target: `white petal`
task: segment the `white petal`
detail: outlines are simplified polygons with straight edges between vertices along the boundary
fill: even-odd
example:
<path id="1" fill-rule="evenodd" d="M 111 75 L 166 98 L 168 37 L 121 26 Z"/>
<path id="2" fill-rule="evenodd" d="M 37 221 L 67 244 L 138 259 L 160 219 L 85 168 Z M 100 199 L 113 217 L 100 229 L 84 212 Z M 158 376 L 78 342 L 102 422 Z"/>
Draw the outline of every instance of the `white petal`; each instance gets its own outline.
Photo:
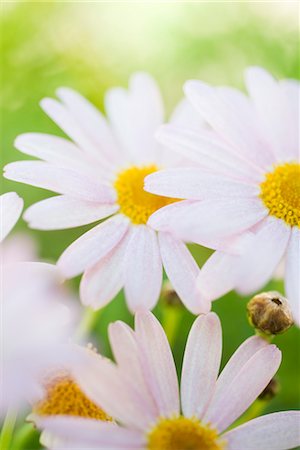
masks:
<path id="1" fill-rule="evenodd" d="M 18 220 L 21 214 L 23 207 L 23 203 L 24 205 L 23 199 L 18 196 L 15 192 L 8 192 L 0 196 L 1 218 L 0 241 L 1 243 L 6 236 L 7 236 Z"/>
<path id="2" fill-rule="evenodd" d="M 149 388 L 157 405 L 160 416 L 168 417 L 179 413 L 179 394 L 177 374 L 171 350 L 165 333 L 162 327 L 154 315 L 149 312 L 137 312 L 135 319 L 135 326 L 137 341 L 140 346 L 144 375 L 148 383 Z"/>
<path id="3" fill-rule="evenodd" d="M 133 227 L 125 258 L 125 293 L 128 305 L 131 311 L 136 311 L 140 309 L 152 309 L 158 301 L 162 283 L 162 266 L 157 237 L 156 232 L 148 227 L 143 225 L 139 225 Z"/>
<path id="4" fill-rule="evenodd" d="M 215 134 L 204 129 L 197 130 L 171 125 L 163 125 L 158 130 L 156 136 L 161 143 L 194 163 L 196 163 L 202 167 L 215 171 L 219 173 L 233 176 L 242 179 L 252 181 L 259 181 L 263 170 L 259 167 L 243 158 Z"/>
<path id="5" fill-rule="evenodd" d="M 189 101 L 184 98 L 178 103 L 173 112 L 170 118 L 169 123 L 183 127 L 195 130 L 206 129 L 207 125 L 200 115 L 195 110 Z"/>
<path id="6" fill-rule="evenodd" d="M 190 331 L 186 346 L 183 363 L 181 383 L 181 391 L 182 407 L 184 415 L 188 417 L 196 416 L 201 419 L 212 396 L 214 391 L 220 365 L 222 348 L 222 334 L 221 325 L 217 315 L 213 313 L 199 317 L 195 321 Z"/>
<path id="7" fill-rule="evenodd" d="M 258 128 L 255 122 L 255 113 L 249 100 L 241 93 L 232 89 L 214 88 L 199 81 L 188 81 L 185 85 L 185 92 L 188 98 L 203 117 L 221 137 L 247 160 L 261 167 L 265 167 L 273 162 L 273 158 L 267 147 L 261 141 Z"/>
<path id="8" fill-rule="evenodd" d="M 118 209 L 118 205 L 108 204 L 101 204 L 73 198 L 66 196 L 56 196 L 36 203 L 27 209 L 24 215 L 24 219 L 28 222 L 31 228 L 46 230 L 71 228 L 91 223 L 109 216 L 116 212 Z"/>
<path id="9" fill-rule="evenodd" d="M 98 420 L 67 416 L 48 416 L 38 418 L 37 425 L 43 428 L 61 438 L 61 446 L 55 446 L 56 449 L 72 449 L 79 448 L 87 450 L 89 449 L 116 450 L 122 448 L 122 450 L 140 449 L 142 437 L 139 432 L 121 427 L 114 423 L 102 422 Z M 77 446 L 71 447 L 72 444 Z"/>
<path id="10" fill-rule="evenodd" d="M 299 119 L 300 114 L 299 110 L 300 94 L 300 83 L 296 80 L 286 79 L 279 82 L 281 89 L 286 100 L 286 116 L 285 120 L 288 121 L 289 133 L 290 133 L 289 140 L 291 146 L 290 151 L 294 158 L 299 161 L 300 156 L 299 151 Z"/>
<path id="11" fill-rule="evenodd" d="M 273 345 L 268 345 L 258 351 L 244 364 L 242 368 L 231 381 L 214 400 L 214 397 L 205 416 L 204 420 L 211 423 L 221 432 L 227 428 L 232 423 L 243 413 L 260 394 L 270 381 L 276 372 L 281 362 L 281 352 Z"/>
<path id="12" fill-rule="evenodd" d="M 74 197 L 93 202 L 111 203 L 115 201 L 115 195 L 114 191 L 110 186 L 99 183 L 98 181 L 78 172 L 78 171 L 60 167 L 56 167 L 47 163 L 39 161 L 19 161 L 6 165 L 4 176 L 9 179 L 56 192 L 62 194 L 67 194 Z"/>
<path id="13" fill-rule="evenodd" d="M 260 121 L 261 127 L 265 137 L 271 145 L 278 161 L 289 159 L 293 159 L 295 154 L 295 149 L 293 140 L 293 136 L 290 132 L 290 118 L 287 112 L 288 105 L 287 100 L 278 82 L 267 72 L 263 69 L 256 67 L 251 67 L 246 72 L 246 84 Z M 300 146 L 297 142 L 297 148 Z"/>
<path id="14" fill-rule="evenodd" d="M 159 147 L 154 137 L 155 130 L 163 121 L 163 109 L 160 94 L 154 81 L 149 75 L 142 73 L 137 73 L 131 78 L 130 83 L 129 90 L 118 88 L 110 90 L 106 95 L 105 102 L 107 113 L 113 128 L 120 142 L 131 156 L 133 162 L 139 164 L 152 162 L 159 153 Z"/>
<path id="15" fill-rule="evenodd" d="M 85 271 L 80 284 L 80 296 L 82 303 L 86 306 L 90 306 L 95 309 L 98 309 L 103 307 L 115 297 L 122 288 L 124 284 L 124 258 L 128 242 L 128 237 L 126 234 L 114 248 L 97 263 Z"/>
<path id="16" fill-rule="evenodd" d="M 199 168 L 171 168 L 173 169 L 162 170 L 149 175 L 145 179 L 145 190 L 152 193 L 164 196 L 185 199 L 196 200 L 225 197 L 229 198 L 242 197 L 254 197 L 259 193 L 257 187 L 253 184 L 247 184 L 209 172 Z"/>
<path id="17" fill-rule="evenodd" d="M 117 215 L 96 226 L 84 234 L 75 241 L 63 252 L 58 261 L 58 266 L 66 277 L 73 277 L 81 273 L 86 269 L 91 267 L 102 258 L 108 254 L 120 241 L 125 234 L 129 225 L 129 221 L 123 216 Z"/>
<path id="18" fill-rule="evenodd" d="M 200 271 L 196 262 L 184 243 L 174 237 L 169 233 L 159 232 L 159 239 L 160 251 L 164 268 L 169 279 L 173 287 L 187 308 L 194 314 L 205 313 L 210 310 L 210 302 L 201 297 L 196 290 L 196 280 Z"/>
<path id="19" fill-rule="evenodd" d="M 295 226 L 292 230 L 291 237 L 288 247 L 287 256 L 285 276 L 285 289 L 287 298 L 291 304 L 293 312 L 295 322 L 300 326 L 300 232 L 299 228 Z"/>
<path id="20" fill-rule="evenodd" d="M 99 110 L 91 103 L 77 92 L 69 88 L 59 88 L 57 91 L 57 95 L 62 101 L 68 109 L 73 119 L 77 122 L 81 129 L 93 144 L 89 148 L 95 152 L 95 156 L 102 156 L 113 163 L 118 163 L 125 162 L 124 157 L 119 149 L 115 138 L 106 120 Z"/>
<path id="21" fill-rule="evenodd" d="M 263 287 L 271 277 L 283 256 L 287 248 L 288 242 L 290 235 L 290 227 L 286 225 L 284 221 L 278 219 L 273 217 L 268 217 L 262 224 L 260 230 L 254 235 L 249 249 L 241 256 L 238 264 L 237 283 L 236 287 L 238 291 L 244 294 L 251 293 Z"/>
<path id="22" fill-rule="evenodd" d="M 268 449 L 273 450 L 287 450 L 298 447 L 300 444 L 300 411 L 286 411 L 284 412 L 278 412 L 259 417 L 248 422 L 230 431 L 222 436 L 228 443 L 228 450 L 254 450 L 264 450 Z"/>

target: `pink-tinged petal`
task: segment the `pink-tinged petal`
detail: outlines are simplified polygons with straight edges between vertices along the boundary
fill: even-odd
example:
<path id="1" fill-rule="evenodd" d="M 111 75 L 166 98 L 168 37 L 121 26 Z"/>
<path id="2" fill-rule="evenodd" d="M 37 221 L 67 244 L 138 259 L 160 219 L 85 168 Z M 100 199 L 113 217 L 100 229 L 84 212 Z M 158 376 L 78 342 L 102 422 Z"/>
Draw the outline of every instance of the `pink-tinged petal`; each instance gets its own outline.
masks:
<path id="1" fill-rule="evenodd" d="M 137 342 L 140 346 L 140 355 L 145 378 L 158 409 L 160 416 L 168 417 L 179 413 L 179 392 L 177 375 L 173 357 L 166 335 L 161 325 L 152 313 L 148 312 L 137 312 L 135 319 L 135 326 Z"/>
<path id="2" fill-rule="evenodd" d="M 187 342 L 184 356 L 181 383 L 181 394 L 182 408 L 184 415 L 189 417 L 196 416 L 201 419 L 214 392 L 216 382 L 220 366 L 222 349 L 222 333 L 220 321 L 215 313 L 211 313 L 198 317 L 195 321 L 191 329 Z"/>
<path id="3" fill-rule="evenodd" d="M 118 205 L 108 204 L 100 204 L 95 202 L 91 202 L 66 196 L 56 196 L 36 203 L 27 209 L 24 215 L 24 218 L 28 223 L 31 228 L 46 230 L 62 229 L 75 227 L 91 223 L 109 216 L 115 213 L 118 209 Z"/>
<path id="4" fill-rule="evenodd" d="M 167 230 L 172 231 L 179 237 L 187 242 L 201 242 L 219 240 L 225 238 L 244 232 L 264 218 L 268 214 L 268 210 L 264 207 L 259 199 L 245 198 L 215 198 L 196 202 L 186 203 L 184 209 L 180 209 L 180 204 L 176 212 L 174 206 L 174 216 L 169 218 L 170 224 Z M 158 220 L 159 210 L 149 218 L 148 224 L 158 229 L 164 230 Z M 165 217 L 169 215 L 166 212 Z"/>
<path id="5" fill-rule="evenodd" d="M 89 148 L 94 151 L 96 157 L 103 156 L 109 161 L 120 164 L 122 161 L 122 154 L 119 149 L 115 138 L 105 118 L 95 106 L 77 92 L 69 88 L 64 88 L 57 89 L 57 95 L 67 108 L 73 118 L 79 125 L 82 130 L 93 144 L 93 146 Z"/>
<path id="6" fill-rule="evenodd" d="M 60 269 L 65 276 L 71 278 L 79 274 L 85 270 L 91 267 L 110 252 L 120 241 L 128 229 L 129 222 L 123 215 L 117 215 L 96 226 L 84 234 L 71 244 L 63 253 L 60 257 L 57 264 Z"/>
<path id="7" fill-rule="evenodd" d="M 201 269 L 197 279 L 197 288 L 201 296 L 212 301 L 217 299 L 234 289 L 237 281 L 238 263 L 239 260 L 237 255 L 233 255 L 218 251 L 215 251 L 207 260 Z"/>
<path id="8" fill-rule="evenodd" d="M 288 79 L 279 81 L 280 88 L 282 91 L 286 99 L 287 108 L 286 109 L 286 119 L 289 123 L 288 122 L 290 136 L 289 137 L 289 141 L 291 145 L 291 155 L 293 154 L 294 159 L 299 160 L 300 157 L 299 152 L 299 124 L 300 114 L 299 110 L 300 90 L 300 86 L 299 81 L 290 79 Z"/>
<path id="9" fill-rule="evenodd" d="M 145 179 L 145 190 L 154 194 L 170 197 L 185 199 L 196 200 L 225 197 L 226 198 L 235 198 L 254 197 L 258 195 L 258 188 L 253 184 L 247 184 L 216 174 L 207 171 L 199 168 L 171 168 L 173 169 L 162 170 L 149 175 Z"/>
<path id="10" fill-rule="evenodd" d="M 213 398 L 212 400 L 214 404 L 217 404 L 224 391 L 239 375 L 245 364 L 261 349 L 267 346 L 267 342 L 263 339 L 257 336 L 252 336 L 245 341 L 235 352 L 226 365 L 218 378 Z"/>
<path id="11" fill-rule="evenodd" d="M 257 233 L 253 235 L 252 241 L 250 246 L 241 257 L 238 264 L 236 289 L 243 294 L 251 293 L 263 287 L 272 276 L 272 275 L 286 251 L 291 232 L 290 227 L 283 221 L 271 216 L 264 220 L 260 229 Z"/>
<path id="12" fill-rule="evenodd" d="M 127 249 L 125 259 L 125 294 L 129 309 L 134 312 L 141 309 L 151 310 L 157 302 L 160 293 L 162 282 L 162 265 L 157 236 L 155 231 L 144 225 L 139 225 L 133 227 Z"/>
<path id="13" fill-rule="evenodd" d="M 134 332 L 130 327 L 121 321 L 118 321 L 109 325 L 109 339 L 115 359 L 121 371 L 125 373 L 128 379 L 134 380 L 135 385 L 147 403 L 147 409 L 152 411 L 153 415 L 159 416 L 158 410 L 145 379 L 140 359 L 139 348 Z"/>
<path id="14" fill-rule="evenodd" d="M 70 196 L 93 202 L 110 203 L 114 203 L 116 196 L 114 190 L 108 185 L 102 184 L 86 175 L 82 174 L 77 171 L 55 166 L 41 161 L 19 161 L 6 165 L 4 174 L 5 178 L 27 184 L 56 192 L 62 194 L 66 194 Z"/>
<path id="15" fill-rule="evenodd" d="M 215 398 L 213 398 L 204 419 L 206 422 L 210 422 L 221 432 L 227 428 L 232 423 L 251 405 L 268 384 L 278 369 L 281 361 L 281 352 L 273 345 L 269 345 L 259 350 L 244 364 L 242 368 L 231 381 L 228 385 L 223 388 L 222 392 Z"/>
<path id="16" fill-rule="evenodd" d="M 14 233 L 6 238 L 4 243 L 1 244 L 0 249 L 0 260 L 4 261 L 6 265 L 18 262 L 25 262 L 36 261 L 38 258 L 38 246 L 36 240 L 30 235 L 26 233 L 22 232 L 17 232 L 19 233 Z"/>
<path id="17" fill-rule="evenodd" d="M 156 134 L 159 141 L 164 145 L 188 160 L 204 168 L 223 174 L 244 180 L 251 181 L 260 181 L 263 170 L 255 165 L 245 160 L 229 146 L 215 134 L 203 128 L 198 130 L 167 124 L 169 125 L 162 125 L 158 130 Z"/>
<path id="18" fill-rule="evenodd" d="M 129 91 L 119 88 L 111 89 L 106 95 L 105 102 L 107 113 L 113 129 L 122 145 L 131 157 L 133 162 L 137 164 L 153 162 L 154 157 L 159 155 L 159 147 L 153 136 L 157 128 L 163 121 L 164 112 L 159 91 L 153 79 L 148 75 L 144 73 L 138 73 L 133 75 L 129 82 Z"/>
<path id="19" fill-rule="evenodd" d="M 249 100 L 241 93 L 232 89 L 214 88 L 200 81 L 188 81 L 185 85 L 184 89 L 187 96 L 196 109 L 202 116 L 223 139 L 229 145 L 244 158 L 256 165 L 260 167 L 265 167 L 273 162 L 273 158 L 266 145 L 262 143 L 257 124 L 255 121 L 255 113 Z"/>
<path id="20" fill-rule="evenodd" d="M 300 232 L 299 228 L 295 226 L 292 230 L 291 237 L 288 247 L 287 254 L 286 268 L 285 275 L 285 289 L 287 298 L 291 304 L 292 309 L 295 322 L 300 326 Z"/>
<path id="21" fill-rule="evenodd" d="M 291 132 L 288 101 L 279 84 L 268 72 L 261 68 L 257 67 L 253 67 L 246 70 L 246 85 L 254 105 L 255 109 L 260 121 L 262 132 L 270 145 L 278 161 L 289 159 L 293 159 L 295 155 L 295 151 L 298 150 L 299 145 L 298 141 L 295 149 L 294 134 Z"/>
<path id="22" fill-rule="evenodd" d="M 196 262 L 183 242 L 175 238 L 169 233 L 159 232 L 159 239 L 160 251 L 164 268 L 169 279 L 173 287 L 187 308 L 194 314 L 207 313 L 210 309 L 211 303 L 200 296 L 195 287 L 197 277 L 200 271 Z"/>
<path id="23" fill-rule="evenodd" d="M 77 446 L 72 449 L 78 448 L 87 449 L 91 448 L 104 450 L 113 449 L 141 449 L 142 437 L 140 432 L 131 429 L 127 429 L 119 426 L 114 423 L 106 423 L 98 420 L 67 416 L 46 416 L 36 418 L 37 426 L 46 430 L 61 438 L 62 442 L 62 448 L 66 448 L 71 449 L 70 443 Z"/>
<path id="24" fill-rule="evenodd" d="M 148 429 L 149 425 L 155 421 L 156 417 L 156 412 L 150 409 L 147 400 L 143 395 L 144 391 L 137 386 L 134 379 L 130 378 L 126 372 L 118 367 L 109 360 L 98 355 L 90 353 L 90 355 L 86 354 L 84 363 L 77 366 L 74 371 L 74 376 L 85 394 L 107 413 L 116 420 L 129 427 L 142 430 Z"/>
<path id="25" fill-rule="evenodd" d="M 20 216 L 23 208 L 23 203 L 24 205 L 23 199 L 18 196 L 15 192 L 8 192 L 0 196 L 1 219 L 0 238 L 0 242 L 2 242 L 12 229 L 14 227 Z"/>
<path id="26" fill-rule="evenodd" d="M 97 263 L 85 271 L 80 284 L 80 297 L 82 302 L 85 306 L 89 306 L 95 309 L 98 309 L 103 307 L 115 297 L 124 285 L 124 258 L 128 242 L 128 232 L 115 247 Z"/>
<path id="27" fill-rule="evenodd" d="M 177 125 L 181 127 L 197 130 L 206 129 L 208 126 L 199 114 L 197 114 L 195 110 L 189 101 L 184 98 L 178 104 L 175 108 L 170 118 L 169 123 L 173 125 Z"/>
<path id="28" fill-rule="evenodd" d="M 298 447 L 300 444 L 300 411 L 286 411 L 284 412 L 278 412 L 259 417 L 248 422 L 226 433 L 222 436 L 227 443 L 228 447 L 228 450 L 268 450 L 287 450 Z"/>

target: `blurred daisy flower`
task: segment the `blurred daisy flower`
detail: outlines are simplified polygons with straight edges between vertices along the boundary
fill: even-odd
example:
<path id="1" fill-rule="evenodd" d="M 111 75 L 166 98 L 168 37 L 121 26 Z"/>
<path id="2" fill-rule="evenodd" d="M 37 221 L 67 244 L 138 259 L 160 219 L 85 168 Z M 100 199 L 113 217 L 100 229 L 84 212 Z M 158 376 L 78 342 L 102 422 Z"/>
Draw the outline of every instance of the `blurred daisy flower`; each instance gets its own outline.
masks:
<path id="1" fill-rule="evenodd" d="M 124 287 L 129 308 L 133 311 L 143 308 L 153 309 L 161 292 L 163 266 L 174 288 L 184 303 L 193 313 L 206 312 L 210 309 L 210 301 L 200 297 L 195 288 L 195 281 L 199 273 L 199 268 L 184 243 L 166 231 L 158 233 L 148 224 L 151 215 L 164 206 L 176 202 L 177 198 L 168 198 L 147 193 L 143 189 L 145 177 L 161 168 L 183 166 L 183 158 L 163 148 L 154 138 L 155 129 L 165 121 L 161 97 L 156 84 L 150 76 L 139 73 L 131 77 L 129 91 L 122 88 L 113 89 L 106 94 L 105 103 L 108 120 L 91 104 L 71 89 L 61 88 L 56 92 L 61 102 L 53 99 L 44 99 L 40 105 L 74 142 L 46 134 L 31 133 L 19 136 L 14 144 L 20 151 L 39 158 L 44 161 L 21 161 L 7 165 L 5 171 L 6 178 L 54 191 L 61 194 L 31 206 L 24 215 L 31 227 L 41 229 L 63 229 L 90 223 L 110 217 L 84 234 L 67 248 L 58 261 L 58 266 L 66 277 L 73 277 L 84 272 L 80 287 L 82 303 L 96 309 L 106 305 Z M 183 102 L 171 118 L 174 123 L 181 123 L 193 128 L 202 123 L 200 119 L 190 119 L 190 106 Z M 206 243 L 212 245 L 213 238 Z"/>
<path id="2" fill-rule="evenodd" d="M 221 251 L 215 252 L 202 269 L 198 279 L 198 286 L 201 293 L 212 300 L 235 288 L 242 294 L 249 294 L 262 288 L 285 259 L 285 284 L 286 296 L 291 303 L 295 319 L 299 324 L 300 268 L 300 174 L 299 151 L 299 82 L 292 80 L 277 81 L 261 68 L 249 68 L 246 74 L 246 82 L 250 97 L 234 89 L 223 87 L 212 87 L 200 81 L 188 81 L 185 86 L 185 92 L 196 113 L 211 127 L 205 131 L 201 128 L 190 130 L 185 127 L 166 125 L 157 133 L 161 143 L 190 158 L 190 162 L 200 164 L 201 168 L 185 168 L 166 170 L 147 176 L 145 189 L 151 193 L 188 200 L 164 208 L 152 215 L 148 224 L 162 231 L 172 230 L 178 237 L 200 243 L 212 237 L 220 239 L 224 243 L 234 237 L 253 236 L 245 242 L 241 257 Z"/>
<path id="3" fill-rule="evenodd" d="M 75 316 L 73 305 L 68 295 L 61 286 L 61 278 L 55 265 L 33 262 L 18 262 L 14 259 L 7 262 L 1 259 L 1 280 L 0 284 L 1 306 L 1 392 L 0 415 L 5 414 L 8 408 L 18 409 L 23 407 L 26 402 L 42 394 L 38 379 L 44 370 L 63 360 L 65 363 L 74 356 L 68 345 L 73 328 L 73 323 Z M 1 196 L 1 238 L 5 238 L 20 217 L 24 201 L 14 193 L 8 193 Z"/>
<path id="4" fill-rule="evenodd" d="M 138 312 L 135 319 L 135 332 L 121 321 L 110 325 L 109 333 L 116 364 L 97 355 L 87 355 L 85 364 L 77 368 L 76 381 L 91 401 L 106 414 L 99 419 L 93 415 L 73 414 L 36 416 L 37 425 L 56 437 L 51 443 L 51 448 L 78 449 L 103 449 L 192 450 L 238 450 L 267 449 L 278 450 L 291 449 L 300 444 L 299 422 L 300 413 L 295 411 L 280 412 L 259 417 L 228 431 L 228 427 L 244 412 L 265 388 L 279 367 L 281 359 L 280 351 L 257 336 L 249 338 L 237 350 L 218 377 L 221 355 L 222 342 L 220 321 L 214 313 L 200 316 L 195 320 L 188 338 L 183 363 L 180 394 L 174 360 L 164 330 L 151 312 Z"/>

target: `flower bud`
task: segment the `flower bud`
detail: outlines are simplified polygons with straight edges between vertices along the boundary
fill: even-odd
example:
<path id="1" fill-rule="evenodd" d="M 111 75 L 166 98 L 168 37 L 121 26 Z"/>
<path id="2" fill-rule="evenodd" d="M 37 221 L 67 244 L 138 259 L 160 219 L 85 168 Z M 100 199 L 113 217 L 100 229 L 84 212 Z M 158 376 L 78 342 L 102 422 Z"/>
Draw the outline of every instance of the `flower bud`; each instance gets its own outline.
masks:
<path id="1" fill-rule="evenodd" d="M 272 378 L 268 385 L 266 387 L 258 397 L 260 400 L 269 401 L 275 397 L 278 393 L 280 389 L 280 385 L 276 378 Z"/>
<path id="2" fill-rule="evenodd" d="M 169 281 L 165 281 L 163 285 L 161 296 L 163 302 L 167 305 L 173 307 L 171 306 L 179 307 L 177 306 L 182 306 L 182 303 L 179 297 Z"/>
<path id="3" fill-rule="evenodd" d="M 282 333 L 288 330 L 293 324 L 292 313 L 287 299 L 277 292 L 271 292 L 273 291 L 261 293 L 253 297 L 249 302 L 247 306 L 248 315 L 251 325 L 255 327 L 258 331 L 268 335 L 273 335 Z"/>

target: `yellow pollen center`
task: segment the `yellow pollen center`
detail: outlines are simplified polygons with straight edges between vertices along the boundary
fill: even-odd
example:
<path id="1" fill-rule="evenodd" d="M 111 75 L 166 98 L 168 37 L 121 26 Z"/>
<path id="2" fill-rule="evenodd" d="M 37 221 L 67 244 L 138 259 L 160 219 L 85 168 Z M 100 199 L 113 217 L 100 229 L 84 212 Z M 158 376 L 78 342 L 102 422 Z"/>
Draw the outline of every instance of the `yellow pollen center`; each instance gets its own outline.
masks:
<path id="1" fill-rule="evenodd" d="M 46 394 L 44 398 L 34 406 L 33 411 L 35 413 L 42 416 L 49 415 L 65 415 L 76 416 L 104 421 L 112 421 L 112 418 L 105 413 L 102 409 L 95 404 L 84 394 L 76 383 L 66 374 L 56 376 L 46 383 Z"/>
<path id="2" fill-rule="evenodd" d="M 171 418 L 161 418 L 152 430 L 148 433 L 147 438 L 148 443 L 147 448 L 149 450 L 225 450 L 225 442 L 219 439 L 217 431 L 208 425 L 204 425 L 196 418 L 188 418 L 181 416 L 177 417 Z"/>
<path id="3" fill-rule="evenodd" d="M 121 172 L 118 176 L 114 184 L 117 194 L 117 201 L 120 207 L 120 212 L 129 217 L 134 224 L 146 224 L 150 216 L 157 210 L 178 200 L 169 198 L 149 193 L 143 190 L 144 180 L 146 176 L 157 171 L 158 169 L 156 165 L 150 165 L 148 166 L 139 167 L 133 166 Z"/>
<path id="4" fill-rule="evenodd" d="M 277 166 L 273 171 L 266 174 L 265 179 L 260 186 L 260 197 L 267 208 L 268 208 L 271 215 L 283 220 L 290 226 L 296 226 L 300 227 L 300 163 L 285 163 L 285 164 Z"/>

